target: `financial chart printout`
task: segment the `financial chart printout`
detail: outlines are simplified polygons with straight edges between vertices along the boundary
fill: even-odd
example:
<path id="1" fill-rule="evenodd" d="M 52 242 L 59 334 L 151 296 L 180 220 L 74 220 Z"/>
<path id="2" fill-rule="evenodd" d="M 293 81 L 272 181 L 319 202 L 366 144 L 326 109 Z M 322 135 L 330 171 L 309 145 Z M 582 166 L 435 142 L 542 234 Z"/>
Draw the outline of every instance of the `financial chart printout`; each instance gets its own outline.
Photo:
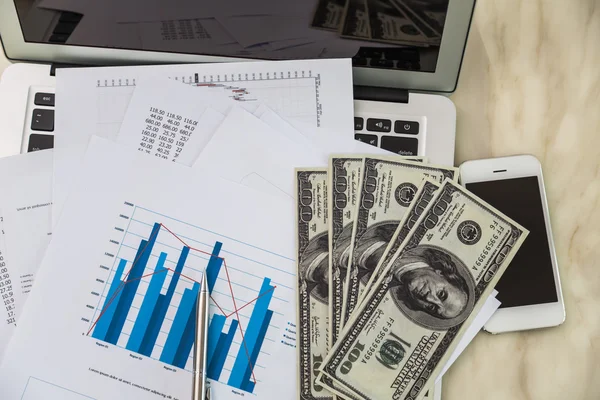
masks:
<path id="1" fill-rule="evenodd" d="M 55 145 L 53 222 L 57 222 L 70 188 L 74 173 L 82 158 L 91 135 L 96 135 L 112 140 L 116 139 L 133 93 L 138 82 L 169 78 L 190 86 L 205 94 L 209 101 L 215 94 L 224 95 L 251 112 L 263 104 L 291 122 L 321 130 L 330 135 L 337 133 L 343 135 L 353 131 L 353 112 L 352 67 L 349 59 L 325 60 L 227 63 L 213 64 L 66 69 L 57 72 L 57 95 L 56 132 Z"/>
<path id="2" fill-rule="evenodd" d="M 211 296 L 207 366 L 213 396 L 218 399 L 256 398 L 261 399 L 293 398 L 296 391 L 296 337 L 294 292 L 293 221 L 282 217 L 291 210 L 292 204 L 228 182 L 205 177 L 184 166 L 164 162 L 94 137 L 84 161 L 83 172 L 86 178 L 75 186 L 42 265 L 36 284 L 0 371 L 3 399 L 126 399 L 191 399 L 192 365 L 196 302 L 202 274 L 206 271 Z"/>

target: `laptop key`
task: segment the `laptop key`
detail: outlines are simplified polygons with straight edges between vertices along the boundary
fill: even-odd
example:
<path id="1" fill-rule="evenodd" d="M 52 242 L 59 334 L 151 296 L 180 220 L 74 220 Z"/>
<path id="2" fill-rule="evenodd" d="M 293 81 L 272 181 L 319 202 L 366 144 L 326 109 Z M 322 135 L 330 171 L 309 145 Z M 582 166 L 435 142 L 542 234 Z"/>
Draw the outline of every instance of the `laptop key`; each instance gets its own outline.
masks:
<path id="1" fill-rule="evenodd" d="M 391 121 L 386 119 L 367 118 L 367 129 L 368 131 L 377 132 L 391 132 Z"/>
<path id="2" fill-rule="evenodd" d="M 375 146 L 379 145 L 378 144 L 378 138 L 376 135 L 362 134 L 355 134 L 355 139 L 362 142 Z"/>
<path id="3" fill-rule="evenodd" d="M 363 129 L 364 123 L 364 119 L 360 117 L 354 117 L 355 130 L 359 131 Z"/>
<path id="4" fill-rule="evenodd" d="M 53 148 L 53 143 L 54 137 L 53 135 L 39 134 L 31 134 L 29 137 L 28 148 L 27 152 L 31 152 Z"/>
<path id="5" fill-rule="evenodd" d="M 54 131 L 54 110 L 44 109 L 33 109 L 33 116 L 31 125 L 31 129 L 37 131 L 43 131 L 50 132 Z"/>
<path id="6" fill-rule="evenodd" d="M 55 94 L 53 93 L 47 93 L 39 92 L 41 93 L 36 93 L 34 99 L 34 103 L 35 105 L 44 106 L 48 106 L 52 107 L 55 106 Z"/>
<path id="7" fill-rule="evenodd" d="M 410 134 L 418 134 L 419 132 L 419 123 L 415 121 L 409 121 L 397 120 L 396 122 L 395 120 L 394 131 L 395 133 Z"/>
<path id="8" fill-rule="evenodd" d="M 383 136 L 381 140 L 381 148 L 391 151 L 399 155 L 404 156 L 416 156 L 418 153 L 418 140 L 415 138 L 395 137 L 387 136 Z"/>

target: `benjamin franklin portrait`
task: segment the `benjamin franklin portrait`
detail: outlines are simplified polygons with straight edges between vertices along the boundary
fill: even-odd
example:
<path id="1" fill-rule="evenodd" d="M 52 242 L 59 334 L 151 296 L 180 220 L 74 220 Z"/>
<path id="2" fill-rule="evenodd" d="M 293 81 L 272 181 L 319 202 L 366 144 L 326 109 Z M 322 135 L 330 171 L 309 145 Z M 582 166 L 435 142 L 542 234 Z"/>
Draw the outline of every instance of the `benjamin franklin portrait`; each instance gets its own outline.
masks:
<path id="1" fill-rule="evenodd" d="M 448 329 L 461 323 L 467 318 L 473 309 L 475 298 L 474 289 L 475 283 L 466 266 L 455 256 L 439 248 L 432 246 L 421 245 L 407 251 L 393 262 L 388 277 L 390 281 L 389 292 L 396 306 L 408 317 L 416 323 L 427 328 L 439 330 Z"/>

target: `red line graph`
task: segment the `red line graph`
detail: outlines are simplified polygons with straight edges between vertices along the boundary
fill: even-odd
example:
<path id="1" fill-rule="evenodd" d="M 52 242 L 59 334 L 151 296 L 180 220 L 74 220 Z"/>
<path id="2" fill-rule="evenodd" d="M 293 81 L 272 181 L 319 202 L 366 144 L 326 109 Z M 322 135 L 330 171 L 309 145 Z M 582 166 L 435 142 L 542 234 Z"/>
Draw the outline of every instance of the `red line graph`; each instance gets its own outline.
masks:
<path id="1" fill-rule="evenodd" d="M 221 257 L 194 247 L 190 246 L 176 234 L 160 222 L 160 227 L 164 229 L 189 249 L 200 253 L 221 259 L 226 273 L 226 277 L 234 309 L 231 313 L 226 313 L 211 294 L 211 299 L 222 315 L 228 318 L 235 314 L 237 318 L 242 341 L 250 366 L 253 381 L 256 383 L 256 379 L 254 375 L 254 365 L 252 365 L 250 356 L 245 339 L 241 321 L 239 317 L 239 311 L 251 304 L 275 289 L 275 286 L 268 290 L 261 293 L 251 300 L 246 302 L 238 308 L 236 302 L 231 281 L 229 275 L 226 259 Z M 130 268 L 124 276 L 124 279 L 115 291 L 91 326 L 87 333 L 88 336 L 115 299 L 128 283 L 136 281 L 161 273 L 171 271 L 174 275 L 177 274 L 193 282 L 199 283 L 198 281 L 183 274 L 178 272 L 171 268 L 166 268 L 134 278 L 128 279 L 127 278 L 139 260 L 140 256 L 144 253 L 148 244 L 154 240 L 160 231 L 160 228 L 153 237 L 151 234 L 141 251 L 139 251 Z"/>
<path id="2" fill-rule="evenodd" d="M 239 323 L 240 320 L 238 312 L 234 294 L 231 282 L 229 275 L 227 266 L 224 261 L 224 265 L 231 296 L 233 303 L 234 308 L 238 322 L 238 326 L 240 327 L 240 331 L 242 338 L 242 343 L 244 347 L 248 360 L 250 367 L 251 372 L 254 383 L 257 383 L 254 375 L 254 367 L 252 364 L 251 358 L 246 343 L 243 330 L 242 331 L 241 326 Z"/>

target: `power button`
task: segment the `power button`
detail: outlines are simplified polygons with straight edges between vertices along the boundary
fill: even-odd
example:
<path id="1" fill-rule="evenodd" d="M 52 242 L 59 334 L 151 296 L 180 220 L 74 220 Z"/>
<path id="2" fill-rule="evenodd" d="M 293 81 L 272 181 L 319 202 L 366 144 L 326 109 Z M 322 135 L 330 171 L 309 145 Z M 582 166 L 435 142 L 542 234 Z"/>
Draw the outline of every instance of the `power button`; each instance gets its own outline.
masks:
<path id="1" fill-rule="evenodd" d="M 410 121 L 396 120 L 394 126 L 394 132 L 396 133 L 407 134 L 418 134 L 419 132 L 419 123 L 415 121 Z"/>

